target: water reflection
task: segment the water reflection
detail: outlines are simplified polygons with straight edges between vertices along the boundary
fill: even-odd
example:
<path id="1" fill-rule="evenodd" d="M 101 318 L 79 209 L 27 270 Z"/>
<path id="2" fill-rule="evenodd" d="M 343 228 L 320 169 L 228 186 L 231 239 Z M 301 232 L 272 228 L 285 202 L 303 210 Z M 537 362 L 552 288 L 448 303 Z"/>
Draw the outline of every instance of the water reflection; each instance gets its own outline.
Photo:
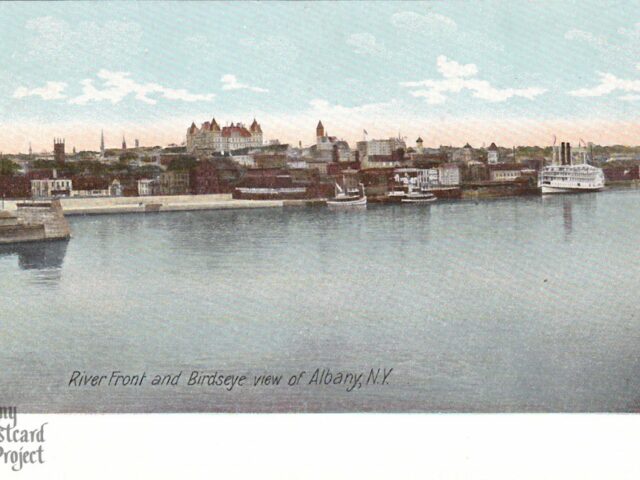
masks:
<path id="1" fill-rule="evenodd" d="M 68 240 L 61 240 L 59 241 L 54 241 L 14 244 L 10 245 L 0 245 L 0 257 L 18 255 L 18 266 L 24 270 L 40 270 L 61 269 L 67 249 Z"/>
<path id="2" fill-rule="evenodd" d="M 565 236 L 566 240 L 570 239 L 573 229 L 572 201 L 566 199 L 563 203 L 563 221 Z"/>
<path id="3" fill-rule="evenodd" d="M 577 226 L 579 231 L 586 227 L 590 223 L 586 220 L 596 218 L 597 208 L 597 194 L 591 193 L 581 193 L 579 194 L 545 195 L 542 198 L 543 205 L 550 207 L 549 214 L 549 218 L 555 217 L 559 218 L 560 210 L 562 214 L 562 220 L 565 240 L 569 241 L 578 233 L 575 228 Z"/>

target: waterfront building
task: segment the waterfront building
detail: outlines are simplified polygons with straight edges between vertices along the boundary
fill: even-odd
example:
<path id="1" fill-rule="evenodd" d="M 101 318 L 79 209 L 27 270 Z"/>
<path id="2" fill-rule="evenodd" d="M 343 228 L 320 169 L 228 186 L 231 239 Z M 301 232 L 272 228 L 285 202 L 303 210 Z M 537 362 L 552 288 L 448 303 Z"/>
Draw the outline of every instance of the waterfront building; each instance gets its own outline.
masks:
<path id="1" fill-rule="evenodd" d="M 319 174 L 323 175 L 327 175 L 329 162 L 322 160 L 307 159 L 305 162 L 307 164 L 307 168 L 314 170 L 316 170 Z"/>
<path id="2" fill-rule="evenodd" d="M 219 171 L 216 162 L 209 160 L 204 160 L 199 162 L 190 172 L 190 189 L 193 194 L 205 194 L 222 193 L 221 184 Z"/>
<path id="3" fill-rule="evenodd" d="M 256 161 L 255 163 L 254 155 L 250 154 L 232 154 L 231 159 L 243 167 L 252 168 L 256 166 Z"/>
<path id="4" fill-rule="evenodd" d="M 160 195 L 175 195 L 188 194 L 190 186 L 190 175 L 188 172 L 169 171 L 161 173 L 159 181 L 160 185 Z"/>
<path id="5" fill-rule="evenodd" d="M 321 121 L 319 121 L 316 128 L 316 142 L 315 149 L 311 148 L 311 154 L 315 161 L 323 161 L 328 163 L 336 161 L 341 162 L 349 162 L 351 158 L 351 150 L 347 142 L 343 140 L 339 140 L 337 137 L 328 135 Z"/>
<path id="6" fill-rule="evenodd" d="M 54 174 L 54 178 L 31 180 L 31 193 L 33 198 L 43 198 L 66 197 L 72 196 L 73 192 L 72 180 L 70 179 L 59 178 Z"/>
<path id="7" fill-rule="evenodd" d="M 393 171 L 393 180 L 398 185 L 418 187 L 426 186 L 431 187 L 436 187 L 440 185 L 438 169 L 398 168 Z"/>
<path id="8" fill-rule="evenodd" d="M 467 165 L 475 160 L 473 148 L 471 147 L 469 143 L 466 143 L 464 147 L 460 149 L 455 150 L 452 155 L 453 162 L 459 163 Z"/>
<path id="9" fill-rule="evenodd" d="M 362 164 L 362 169 L 370 169 L 391 168 L 400 166 L 400 162 L 395 159 L 393 155 L 367 155 L 364 160 Z"/>
<path id="10" fill-rule="evenodd" d="M 249 170 L 234 190 L 233 194 L 234 198 L 253 199 L 266 199 L 307 198 L 315 192 L 309 190 L 310 184 L 307 178 L 295 178 L 290 172 L 285 169 L 275 168 L 258 168 Z"/>
<path id="11" fill-rule="evenodd" d="M 524 175 L 535 175 L 536 171 L 527 167 L 526 165 L 515 163 L 504 163 L 500 164 L 489 164 L 489 180 L 499 182 L 512 181 Z"/>
<path id="12" fill-rule="evenodd" d="M 291 159 L 287 161 L 287 167 L 290 169 L 308 169 L 309 167 L 307 161 L 300 159 Z"/>
<path id="13" fill-rule="evenodd" d="M 287 165 L 287 157 L 283 154 L 278 154 L 269 153 L 265 154 L 254 154 L 255 167 L 264 169 L 269 168 L 285 168 Z"/>
<path id="14" fill-rule="evenodd" d="M 113 179 L 109 186 L 109 195 L 112 196 L 122 196 L 124 190 L 123 186 L 120 181 L 116 178 L 117 179 Z"/>
<path id="15" fill-rule="evenodd" d="M 488 164 L 497 164 L 499 161 L 499 152 L 498 148 L 495 143 L 492 142 L 490 146 L 488 147 L 487 152 L 487 156 Z"/>
<path id="16" fill-rule="evenodd" d="M 159 193 L 159 184 L 158 179 L 139 179 L 137 182 L 137 190 L 139 196 L 147 196 L 154 195 Z"/>
<path id="17" fill-rule="evenodd" d="M 460 169 L 458 164 L 454 163 L 443 163 L 438 168 L 438 177 L 440 185 L 445 186 L 456 186 L 460 185 Z"/>
<path id="18" fill-rule="evenodd" d="M 250 127 L 246 128 L 242 123 L 233 124 L 220 128 L 214 117 L 211 122 L 207 121 L 202 124 L 199 129 L 193 122 L 187 131 L 186 140 L 186 149 L 188 153 L 203 155 L 210 155 L 214 153 L 238 150 L 249 147 L 258 147 L 263 145 L 263 133 L 260 124 L 254 119 Z"/>
<path id="19" fill-rule="evenodd" d="M 406 143 L 400 138 L 390 138 L 386 139 L 374 139 L 357 142 L 357 149 L 362 168 L 364 169 L 373 168 L 388 168 L 400 165 L 406 150 Z"/>
<path id="20" fill-rule="evenodd" d="M 636 155 L 628 153 L 611 153 L 606 161 L 609 162 L 626 162 L 636 160 Z"/>
<path id="21" fill-rule="evenodd" d="M 107 179 L 101 177 L 87 176 L 77 176 L 72 178 L 72 183 L 74 188 L 72 193 L 74 197 L 92 197 L 109 196 L 109 183 Z"/>
<path id="22" fill-rule="evenodd" d="M 424 153 L 424 149 L 423 140 L 421 137 L 417 137 L 419 138 L 416 141 L 416 153 L 418 154 L 422 154 Z"/>
<path id="23" fill-rule="evenodd" d="M 603 171 L 607 182 L 626 181 L 634 181 L 640 180 L 640 169 L 638 165 L 622 166 L 613 166 L 609 165 L 603 167 Z"/>

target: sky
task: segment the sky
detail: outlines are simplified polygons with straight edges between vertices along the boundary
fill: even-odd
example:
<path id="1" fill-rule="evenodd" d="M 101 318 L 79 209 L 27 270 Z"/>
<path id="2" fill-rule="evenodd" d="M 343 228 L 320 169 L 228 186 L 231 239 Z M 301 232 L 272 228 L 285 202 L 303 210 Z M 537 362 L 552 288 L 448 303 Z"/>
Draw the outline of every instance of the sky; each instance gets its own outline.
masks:
<path id="1" fill-rule="evenodd" d="M 581 139 L 601 144 L 640 144 L 640 2 L 574 1 L 359 2 L 214 2 L 82 2 L 0 2 L 0 152 L 26 152 L 30 141 L 35 152 L 52 149 L 53 136 L 66 138 L 67 149 L 98 149 L 102 129 L 108 146 L 119 146 L 124 135 L 130 145 L 136 137 L 142 145 L 181 144 L 192 120 L 199 124 L 214 117 L 220 123 L 260 121 L 265 138 L 307 145 L 315 142 L 315 125 L 321 119 L 329 134 L 355 143 L 367 132 L 369 138 L 406 137 L 411 146 L 420 135 L 428 146 L 449 145 L 551 145 L 554 137 L 576 143 Z"/>

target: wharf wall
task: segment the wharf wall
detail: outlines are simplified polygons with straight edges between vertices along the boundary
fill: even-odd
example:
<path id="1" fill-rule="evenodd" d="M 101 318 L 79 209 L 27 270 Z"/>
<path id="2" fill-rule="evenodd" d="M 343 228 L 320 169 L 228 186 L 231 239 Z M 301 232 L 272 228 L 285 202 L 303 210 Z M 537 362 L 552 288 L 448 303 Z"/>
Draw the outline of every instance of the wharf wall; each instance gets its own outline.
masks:
<path id="1" fill-rule="evenodd" d="M 540 188 L 535 185 L 531 182 L 521 182 L 516 181 L 512 182 L 470 182 L 462 185 L 462 199 L 492 198 L 507 197 L 529 195 L 540 195 Z"/>
<path id="2" fill-rule="evenodd" d="M 0 245 L 25 242 L 29 242 L 42 241 L 46 239 L 45 234 L 45 229 L 44 225 L 25 225 L 15 224 L 13 225 L 0 225 Z"/>
<path id="3" fill-rule="evenodd" d="M 283 207 L 283 200 L 237 200 L 232 198 L 231 194 L 207 194 L 203 195 L 179 195 L 124 197 L 113 197 L 61 198 L 60 202 L 65 215 L 107 214 L 120 213 L 145 213 L 165 211 L 182 211 L 228 209 Z M 16 210 L 15 202 L 6 201 L 6 208 Z"/>
<path id="4" fill-rule="evenodd" d="M 635 179 L 633 180 L 625 180 L 611 181 L 607 180 L 605 183 L 606 188 L 640 188 L 640 180 Z"/>
<path id="5" fill-rule="evenodd" d="M 31 203 L 18 203 L 17 216 L 18 223 L 27 227 L 32 226 L 44 226 L 44 239 L 58 239 L 69 238 L 71 234 L 69 225 L 64 215 L 60 200 L 51 200 L 53 201 L 39 203 L 35 202 Z"/>
<path id="6" fill-rule="evenodd" d="M 7 212 L 2 212 L 0 219 L 0 244 L 41 241 L 45 240 L 66 239 L 70 237 L 70 230 L 69 225 L 64 215 L 59 200 L 54 200 L 50 202 L 44 202 L 18 203 L 15 215 L 11 215 Z"/>

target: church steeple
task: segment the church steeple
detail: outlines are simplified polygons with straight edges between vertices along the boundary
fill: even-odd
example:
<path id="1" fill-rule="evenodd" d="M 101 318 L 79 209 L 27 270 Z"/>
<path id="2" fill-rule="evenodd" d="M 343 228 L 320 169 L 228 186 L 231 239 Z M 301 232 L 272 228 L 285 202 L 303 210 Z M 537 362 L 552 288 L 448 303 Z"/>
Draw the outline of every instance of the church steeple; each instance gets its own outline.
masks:
<path id="1" fill-rule="evenodd" d="M 323 137 L 325 136 L 325 132 L 324 127 L 321 121 L 319 121 L 316 128 L 316 136 L 319 137 Z"/>
<path id="2" fill-rule="evenodd" d="M 127 148 L 126 139 L 125 141 L 125 137 L 123 134 L 122 145 L 122 150 L 126 150 Z"/>
<path id="3" fill-rule="evenodd" d="M 104 136 L 104 132 L 105 131 L 101 130 L 101 134 L 100 149 L 101 157 L 104 157 L 105 151 Z"/>

